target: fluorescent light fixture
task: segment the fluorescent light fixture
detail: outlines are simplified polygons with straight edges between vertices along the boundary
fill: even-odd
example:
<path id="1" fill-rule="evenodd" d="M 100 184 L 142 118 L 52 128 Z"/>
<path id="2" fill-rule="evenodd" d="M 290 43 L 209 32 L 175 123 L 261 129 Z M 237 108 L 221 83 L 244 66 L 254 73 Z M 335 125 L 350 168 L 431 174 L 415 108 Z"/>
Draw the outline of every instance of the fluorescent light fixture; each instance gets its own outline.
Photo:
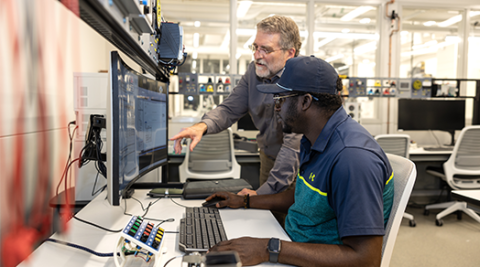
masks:
<path id="1" fill-rule="evenodd" d="M 437 44 L 412 51 L 404 52 L 400 55 L 404 57 L 414 55 L 421 55 L 435 53 L 437 52 L 439 48 L 445 47 L 459 42 L 460 38 L 456 36 L 447 36 L 445 40 L 445 42 L 437 43 Z"/>
<path id="2" fill-rule="evenodd" d="M 325 60 L 326 62 L 330 62 L 343 58 L 344 56 L 343 54 L 339 54 L 334 56 L 333 56 L 326 59 Z"/>
<path id="3" fill-rule="evenodd" d="M 374 9 L 374 7 L 368 6 L 360 6 L 342 17 L 341 20 L 344 21 L 349 21 L 373 9 Z"/>
<path id="4" fill-rule="evenodd" d="M 342 33 L 349 33 L 350 31 L 350 29 L 345 28 L 347 29 L 342 29 Z"/>
<path id="5" fill-rule="evenodd" d="M 246 14 L 250 8 L 251 4 L 252 6 L 252 1 L 241 1 L 238 6 L 237 9 L 237 18 L 241 18 L 245 17 Z"/>
<path id="6" fill-rule="evenodd" d="M 198 61 L 194 60 L 192 62 L 192 68 L 195 69 L 196 67 L 197 62 Z"/>
<path id="7" fill-rule="evenodd" d="M 447 27 L 459 22 L 462 20 L 462 15 L 457 15 L 453 17 L 451 17 L 451 18 L 439 23 L 438 24 L 439 27 Z"/>
<path id="8" fill-rule="evenodd" d="M 361 24 L 367 24 L 371 22 L 371 19 L 369 18 L 364 18 L 359 21 Z"/>
<path id="9" fill-rule="evenodd" d="M 401 31 L 401 35 L 404 36 L 409 34 L 409 32 L 407 31 Z"/>
<path id="10" fill-rule="evenodd" d="M 192 59 L 197 59 L 198 55 L 198 52 L 196 51 L 195 50 L 192 54 Z"/>
<path id="11" fill-rule="evenodd" d="M 252 35 L 243 46 L 245 49 L 249 49 L 249 46 L 254 42 L 256 35 Z"/>
<path id="12" fill-rule="evenodd" d="M 230 32 L 228 29 L 226 34 L 225 34 L 224 38 L 220 47 L 222 49 L 227 49 L 229 45 L 230 41 Z"/>
<path id="13" fill-rule="evenodd" d="M 342 66 L 338 68 L 337 67 L 337 71 L 339 71 L 344 70 L 349 68 L 349 66 L 347 65 L 343 65 L 345 66 Z"/>
<path id="14" fill-rule="evenodd" d="M 376 50 L 377 48 L 377 42 L 375 41 L 356 47 L 354 50 L 355 55 L 359 55 Z"/>
<path id="15" fill-rule="evenodd" d="M 242 55 L 241 53 L 237 53 L 236 56 L 237 61 Z"/>
<path id="16" fill-rule="evenodd" d="M 330 37 L 341 38 L 359 39 L 374 40 L 378 40 L 379 38 L 378 34 L 356 33 L 349 33 L 329 32 L 314 32 L 314 38 L 326 38 Z M 302 32 L 300 32 L 301 37 L 302 36 Z"/>
<path id="17" fill-rule="evenodd" d="M 200 21 L 195 21 L 194 24 L 195 27 L 200 27 L 201 23 Z"/>
<path id="18" fill-rule="evenodd" d="M 451 18 L 439 23 L 438 24 L 439 27 L 447 27 L 456 23 L 457 23 L 461 21 L 463 17 L 462 15 L 458 15 L 451 17 Z M 480 11 L 470 11 L 470 17 L 474 17 L 475 16 L 480 15 Z"/>
<path id="19" fill-rule="evenodd" d="M 431 26 L 435 25 L 437 23 L 434 21 L 428 21 L 424 23 L 423 24 L 423 25 L 428 27 Z"/>
<path id="20" fill-rule="evenodd" d="M 193 38 L 193 45 L 194 47 L 198 47 L 199 45 L 199 33 L 194 33 Z"/>
<path id="21" fill-rule="evenodd" d="M 315 50 L 317 50 L 321 47 L 327 44 L 336 39 L 335 37 L 329 37 L 325 38 L 321 41 L 315 44 Z"/>

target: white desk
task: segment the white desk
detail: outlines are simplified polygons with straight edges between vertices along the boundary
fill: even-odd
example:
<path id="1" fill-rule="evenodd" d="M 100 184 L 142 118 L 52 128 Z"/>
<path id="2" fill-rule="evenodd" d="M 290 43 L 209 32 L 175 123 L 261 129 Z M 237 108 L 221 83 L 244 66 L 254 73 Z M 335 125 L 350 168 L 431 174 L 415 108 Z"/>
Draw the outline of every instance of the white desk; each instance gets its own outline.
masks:
<path id="1" fill-rule="evenodd" d="M 267 238 L 274 237 L 290 241 L 289 237 L 273 216 L 270 211 L 250 209 L 221 209 L 220 212 L 228 238 L 232 239 L 244 236 Z M 47 242 L 39 246 L 28 259 L 18 266 L 24 267 L 35 266 L 67 266 L 72 267 L 89 266 L 116 266 L 112 257 L 99 257 L 84 251 L 60 244 Z M 119 237 L 119 233 L 110 233 L 73 219 L 68 222 L 69 230 L 67 234 L 53 234 L 51 238 L 68 242 L 87 247 L 97 252 L 106 253 L 113 252 Z M 107 193 L 103 192 L 98 196 L 76 215 L 81 219 L 95 223 L 112 230 L 122 229 L 132 217 L 124 215 L 125 203 L 122 199 L 121 207 L 111 207 L 105 197 Z M 166 222 L 160 225 L 166 232 L 173 231 L 178 232 L 180 219 L 184 217 L 185 208 L 177 205 L 170 199 L 161 199 L 152 206 L 146 216 L 146 220 L 150 218 L 163 219 L 174 218 L 175 222 Z M 184 254 L 178 247 L 178 233 L 165 233 L 164 238 L 166 252 L 155 266 L 163 266 L 170 258 Z M 139 203 L 133 199 L 127 199 L 127 213 L 135 215 L 144 215 Z M 136 189 L 134 197 L 141 201 L 145 207 L 156 199 L 146 196 L 147 190 L 140 190 Z M 125 266 L 154 266 L 146 263 L 141 259 L 130 256 Z M 201 206 L 202 200 L 183 200 L 179 198 L 173 198 L 177 203 L 187 206 Z M 166 267 L 183 266 L 180 258 L 172 261 Z M 269 262 L 258 266 L 273 266 Z"/>
<path id="2" fill-rule="evenodd" d="M 480 212 L 480 190 L 452 190 L 452 197 L 461 201 L 465 201 L 469 207 L 470 208 L 472 208 L 478 212 Z"/>
<path id="3" fill-rule="evenodd" d="M 423 149 L 423 147 L 418 147 L 420 148 L 410 149 L 409 152 L 410 156 L 410 160 L 415 162 L 422 161 L 440 161 L 444 162 L 448 160 L 448 159 L 452 153 L 452 151 L 447 151 L 449 150 L 443 151 L 428 151 Z"/>

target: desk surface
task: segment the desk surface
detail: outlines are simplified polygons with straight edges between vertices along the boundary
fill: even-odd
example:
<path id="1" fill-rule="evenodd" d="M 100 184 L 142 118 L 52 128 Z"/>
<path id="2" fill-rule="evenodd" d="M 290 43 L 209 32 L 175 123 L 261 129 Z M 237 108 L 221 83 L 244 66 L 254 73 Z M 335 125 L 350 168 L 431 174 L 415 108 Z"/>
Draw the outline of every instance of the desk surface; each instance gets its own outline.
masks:
<path id="1" fill-rule="evenodd" d="M 277 237 L 283 240 L 290 240 L 286 233 L 273 216 L 270 211 L 251 209 L 221 209 L 220 212 L 228 238 L 232 239 L 244 236 L 266 238 Z M 19 265 L 23 267 L 32 266 L 116 266 L 112 257 L 99 257 L 84 251 L 56 243 L 46 242 L 37 248 L 28 260 Z M 142 207 L 135 199 L 122 200 L 121 206 L 116 207 L 110 206 L 105 198 L 107 192 L 103 192 L 93 200 L 83 209 L 77 213 L 77 217 L 100 225 L 109 229 L 116 230 L 122 229 L 132 217 L 123 214 L 126 207 L 126 213 L 137 215 L 143 215 Z M 120 234 L 107 232 L 73 219 L 68 222 L 69 229 L 68 233 L 51 235 L 51 238 L 69 242 L 89 248 L 97 252 L 106 253 L 113 252 L 119 238 Z M 167 232 L 179 232 L 179 220 L 184 217 L 185 208 L 180 206 L 167 198 L 162 198 L 150 207 L 149 211 L 145 218 L 155 223 L 151 218 L 163 220 L 165 219 L 174 218 L 175 222 L 166 222 L 160 225 Z M 163 266 L 170 258 L 185 254 L 178 249 L 178 233 L 166 233 L 164 237 L 166 252 L 155 265 L 147 264 L 141 259 L 133 257 L 128 257 L 128 261 L 124 266 Z M 134 197 L 142 202 L 143 206 L 147 207 L 149 203 L 158 200 L 146 196 L 147 190 L 136 190 Z M 203 200 L 184 200 L 180 198 L 173 198 L 175 202 L 189 207 L 200 206 Z M 173 261 L 166 266 L 183 266 L 180 258 Z M 274 264 L 265 263 L 258 266 L 270 266 Z"/>
<path id="2" fill-rule="evenodd" d="M 418 147 L 420 148 L 410 149 L 409 152 L 409 156 L 410 160 L 414 161 L 443 161 L 443 162 L 447 161 L 450 156 L 453 152 L 448 150 L 438 151 L 428 151 L 423 149 L 423 147 Z"/>
<path id="3" fill-rule="evenodd" d="M 452 197 L 459 200 L 467 202 L 467 204 L 474 206 L 476 209 L 480 209 L 480 190 L 452 190 Z"/>

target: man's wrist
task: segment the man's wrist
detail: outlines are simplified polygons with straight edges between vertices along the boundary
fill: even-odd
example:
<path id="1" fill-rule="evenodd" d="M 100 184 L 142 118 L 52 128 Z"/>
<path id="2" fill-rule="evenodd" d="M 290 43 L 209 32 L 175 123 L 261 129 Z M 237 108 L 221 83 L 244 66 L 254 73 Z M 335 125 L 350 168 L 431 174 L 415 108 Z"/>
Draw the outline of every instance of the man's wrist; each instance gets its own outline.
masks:
<path id="1" fill-rule="evenodd" d="M 196 127 L 201 130 L 203 135 L 206 134 L 206 133 L 208 129 L 208 125 L 204 122 L 203 121 L 198 123 L 197 123 L 193 126 Z"/>

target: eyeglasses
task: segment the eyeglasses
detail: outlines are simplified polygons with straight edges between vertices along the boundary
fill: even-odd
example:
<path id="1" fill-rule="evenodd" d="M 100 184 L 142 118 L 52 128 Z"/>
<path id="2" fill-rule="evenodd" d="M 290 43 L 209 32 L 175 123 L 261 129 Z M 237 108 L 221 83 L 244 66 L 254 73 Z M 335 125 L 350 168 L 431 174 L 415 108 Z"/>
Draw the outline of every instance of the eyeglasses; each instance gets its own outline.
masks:
<path id="1" fill-rule="evenodd" d="M 253 53 L 254 55 L 257 50 L 260 54 L 260 55 L 264 56 L 271 53 L 276 52 L 274 51 L 285 50 L 283 49 L 276 49 L 278 50 L 269 49 L 262 47 L 258 47 L 257 45 L 251 44 L 253 45 L 249 45 L 249 49 L 252 51 L 252 55 Z"/>
<path id="2" fill-rule="evenodd" d="M 283 96 L 277 95 L 279 94 L 274 94 L 273 99 L 275 102 L 275 108 L 279 109 L 282 105 L 286 98 L 291 97 L 299 96 L 299 94 L 292 94 Z"/>
<path id="3" fill-rule="evenodd" d="M 279 109 L 282 105 L 285 100 L 285 98 L 299 96 L 303 94 L 292 94 L 283 96 L 277 95 L 279 94 L 274 94 L 273 99 L 275 102 L 275 108 Z M 313 100 L 319 101 L 320 100 L 316 97 L 312 95 L 311 96 Z"/>

